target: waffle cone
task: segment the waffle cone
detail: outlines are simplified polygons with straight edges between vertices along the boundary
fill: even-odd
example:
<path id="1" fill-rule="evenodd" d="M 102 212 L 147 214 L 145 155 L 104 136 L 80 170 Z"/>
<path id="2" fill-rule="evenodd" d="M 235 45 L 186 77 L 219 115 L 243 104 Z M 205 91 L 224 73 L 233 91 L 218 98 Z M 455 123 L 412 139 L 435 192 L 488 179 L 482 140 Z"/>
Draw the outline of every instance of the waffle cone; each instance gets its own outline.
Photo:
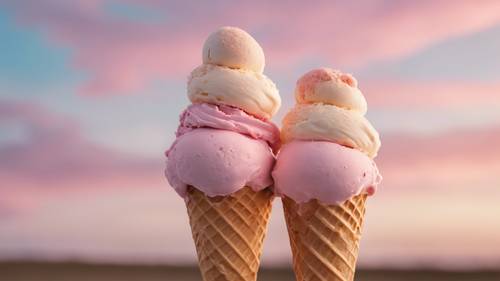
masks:
<path id="1" fill-rule="evenodd" d="M 246 186 L 230 196 L 218 197 L 209 197 L 197 189 L 189 187 L 186 204 L 193 236 L 197 252 L 200 270 L 204 281 L 255 281 L 260 262 L 263 242 L 267 229 L 267 225 L 271 210 L 273 193 L 268 189 L 257 192 Z"/>
<path id="2" fill-rule="evenodd" d="M 293 257 L 294 272 L 298 281 L 320 280 L 337 281 L 350 281 L 354 280 L 355 269 L 359 246 L 360 233 L 364 217 L 366 194 L 362 194 L 354 197 L 340 205 L 327 205 L 314 200 L 300 204 L 287 197 L 283 198 L 283 204 Z"/>

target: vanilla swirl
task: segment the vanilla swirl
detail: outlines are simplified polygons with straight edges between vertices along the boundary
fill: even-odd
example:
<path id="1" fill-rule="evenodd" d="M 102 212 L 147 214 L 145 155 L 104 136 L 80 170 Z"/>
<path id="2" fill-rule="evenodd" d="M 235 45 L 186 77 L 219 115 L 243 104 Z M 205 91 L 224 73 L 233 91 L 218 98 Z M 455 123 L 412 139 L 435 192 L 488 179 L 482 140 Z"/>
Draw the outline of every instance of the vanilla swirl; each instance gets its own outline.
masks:
<path id="1" fill-rule="evenodd" d="M 379 135 L 370 123 L 364 116 L 367 110 L 367 103 L 362 93 L 357 87 L 357 80 L 350 75 L 326 68 L 322 68 L 308 72 L 298 80 L 295 92 L 297 104 L 284 118 L 281 136 L 282 142 L 286 143 L 295 140 L 313 140 L 330 141 L 359 150 L 372 158 L 376 156 L 381 145 Z"/>
<path id="2" fill-rule="evenodd" d="M 203 64 L 193 70 L 188 80 L 188 96 L 192 103 L 210 103 L 237 107 L 252 115 L 266 120 L 271 118 L 277 111 L 281 105 L 281 99 L 274 83 L 262 73 L 265 65 L 265 58 L 261 47 L 249 34 L 240 29 L 232 27 L 222 27 L 208 37 L 203 48 Z"/>

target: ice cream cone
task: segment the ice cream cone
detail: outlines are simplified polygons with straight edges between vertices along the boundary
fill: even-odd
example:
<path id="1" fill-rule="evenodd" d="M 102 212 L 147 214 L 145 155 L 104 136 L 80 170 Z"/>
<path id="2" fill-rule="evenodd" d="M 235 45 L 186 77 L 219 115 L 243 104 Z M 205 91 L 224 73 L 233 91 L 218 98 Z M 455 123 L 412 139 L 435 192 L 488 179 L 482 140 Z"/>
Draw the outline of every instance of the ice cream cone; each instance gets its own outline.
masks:
<path id="1" fill-rule="evenodd" d="M 245 187 L 228 196 L 210 197 L 193 187 L 189 187 L 186 203 L 193 237 L 196 247 L 201 274 L 204 281 L 255 281 L 260 262 L 263 240 L 266 234 L 268 221 L 271 210 L 273 195 L 269 188 L 256 192 L 249 187 Z"/>
<path id="2" fill-rule="evenodd" d="M 275 84 L 264 74 L 265 58 L 262 48 L 250 34 L 236 27 L 221 27 L 209 36 L 203 46 L 203 63 L 192 71 L 187 80 L 187 95 L 192 104 L 181 114 L 175 140 L 166 153 L 167 160 L 165 174 L 172 188 L 185 200 L 202 276 L 204 281 L 255 281 L 260 262 L 263 240 L 266 233 L 274 193 L 268 188 L 274 183 L 271 174 L 276 159 L 274 154 L 280 145 L 279 128 L 270 121 L 281 105 L 281 99 Z"/>
<path id="3" fill-rule="evenodd" d="M 285 215 L 293 257 L 293 264 L 296 277 L 298 281 L 320 280 L 338 281 L 352 281 L 354 277 L 356 262 L 358 254 L 360 236 L 362 224 L 364 220 L 366 193 L 352 197 L 341 205 L 329 205 L 321 203 L 315 199 L 305 203 L 299 204 L 287 197 L 283 198 L 283 203 Z"/>
<path id="4" fill-rule="evenodd" d="M 282 145 L 273 170 L 274 188 L 276 194 L 282 197 L 285 215 L 293 257 L 294 272 L 298 281 L 322 280 L 327 281 L 352 281 L 354 278 L 362 224 L 364 217 L 366 197 L 374 194 L 382 178 L 373 159 L 377 154 L 381 144 L 379 134 L 365 117 L 367 110 L 366 100 L 352 75 L 328 68 L 318 68 L 308 72 L 298 79 L 295 91 L 296 104 L 284 118 L 281 134 Z"/>

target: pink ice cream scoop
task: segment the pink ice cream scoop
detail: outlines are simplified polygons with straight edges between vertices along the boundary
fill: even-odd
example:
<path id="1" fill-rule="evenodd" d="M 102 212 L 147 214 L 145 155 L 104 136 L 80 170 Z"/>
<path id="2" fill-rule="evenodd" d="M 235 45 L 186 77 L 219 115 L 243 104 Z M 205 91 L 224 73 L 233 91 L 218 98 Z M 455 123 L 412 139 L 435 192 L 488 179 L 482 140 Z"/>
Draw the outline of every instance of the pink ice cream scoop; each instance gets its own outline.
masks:
<path id="1" fill-rule="evenodd" d="M 279 131 L 276 126 L 271 123 L 255 118 L 236 108 L 225 106 L 206 104 L 197 104 L 188 107 L 181 116 L 181 122 L 177 132 L 177 139 L 167 152 L 167 167 L 165 172 L 168 180 L 172 186 L 180 196 L 185 197 L 188 185 L 194 186 L 208 196 L 225 196 L 233 193 L 246 186 L 250 186 L 255 192 L 272 185 L 271 171 L 274 164 L 275 158 L 269 144 L 277 147 L 279 140 Z"/>
<path id="2" fill-rule="evenodd" d="M 314 198 L 328 204 L 339 204 L 354 196 L 364 192 L 372 195 L 382 179 L 374 162 L 360 151 L 327 141 L 293 141 L 283 146 L 279 154 L 276 166 L 273 172 L 273 177 L 275 181 L 275 193 L 281 196 L 286 195 L 298 203 L 304 203 Z"/>

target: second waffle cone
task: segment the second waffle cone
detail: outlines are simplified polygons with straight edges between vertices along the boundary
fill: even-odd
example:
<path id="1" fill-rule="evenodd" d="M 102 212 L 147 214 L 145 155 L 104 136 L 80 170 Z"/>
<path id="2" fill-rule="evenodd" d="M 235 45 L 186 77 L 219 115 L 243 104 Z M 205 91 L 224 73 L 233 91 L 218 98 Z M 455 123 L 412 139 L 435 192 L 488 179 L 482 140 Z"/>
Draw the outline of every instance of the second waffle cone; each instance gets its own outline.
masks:
<path id="1" fill-rule="evenodd" d="M 328 205 L 315 200 L 299 204 L 286 196 L 283 200 L 283 204 L 293 257 L 293 264 L 296 277 L 298 281 L 322 280 L 341 281 L 352 281 L 354 277 L 362 225 L 365 211 L 366 194 L 362 194 L 352 198 L 340 205 Z"/>

